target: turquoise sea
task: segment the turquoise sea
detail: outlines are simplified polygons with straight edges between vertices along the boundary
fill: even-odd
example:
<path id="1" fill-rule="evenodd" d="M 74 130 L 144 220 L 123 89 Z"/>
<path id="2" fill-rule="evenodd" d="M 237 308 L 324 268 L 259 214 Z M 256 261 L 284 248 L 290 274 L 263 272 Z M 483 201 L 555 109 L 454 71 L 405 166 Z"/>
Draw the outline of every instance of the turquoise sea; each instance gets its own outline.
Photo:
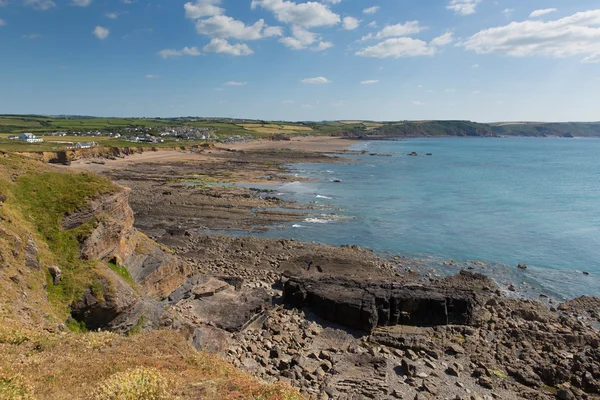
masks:
<path id="1" fill-rule="evenodd" d="M 455 260 L 459 263 L 474 260 L 490 263 L 485 270 L 499 282 L 513 281 L 522 289 L 558 297 L 574 297 L 582 295 L 600 295 L 600 139 L 519 138 L 444 138 L 364 142 L 354 145 L 353 150 L 365 150 L 370 153 L 389 153 L 392 157 L 370 156 L 354 156 L 355 161 L 333 164 L 295 164 L 290 166 L 294 175 L 315 179 L 311 182 L 287 183 L 276 188 L 284 198 L 331 208 L 301 222 L 271 231 L 265 235 L 334 244 L 357 244 L 385 254 L 399 254 L 423 259 L 427 265 L 442 273 L 456 273 L 456 267 L 443 266 L 443 261 Z M 530 266 L 525 272 L 515 268 L 520 262 Z M 406 156 L 413 151 L 419 153 L 418 157 Z"/>

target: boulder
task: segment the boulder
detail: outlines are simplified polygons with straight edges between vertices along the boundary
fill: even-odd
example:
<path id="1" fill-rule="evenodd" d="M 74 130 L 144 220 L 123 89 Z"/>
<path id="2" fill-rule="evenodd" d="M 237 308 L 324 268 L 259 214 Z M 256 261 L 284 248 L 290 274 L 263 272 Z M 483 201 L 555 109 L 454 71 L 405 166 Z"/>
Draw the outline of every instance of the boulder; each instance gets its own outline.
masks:
<path id="1" fill-rule="evenodd" d="M 361 282 L 350 279 L 326 277 L 319 279 L 292 277 L 284 285 L 284 301 L 294 307 L 309 307 L 322 318 L 356 329 L 369 332 L 379 326 L 405 325 L 422 326 L 433 326 L 450 324 L 465 325 L 474 323 L 473 311 L 477 305 L 473 292 L 418 286 L 411 286 L 385 282 Z"/>
<path id="2" fill-rule="evenodd" d="M 57 266 L 53 265 L 49 267 L 48 266 L 48 270 L 51 275 L 53 279 L 53 285 L 57 285 L 61 282 L 62 278 L 62 273 L 61 269 Z"/>

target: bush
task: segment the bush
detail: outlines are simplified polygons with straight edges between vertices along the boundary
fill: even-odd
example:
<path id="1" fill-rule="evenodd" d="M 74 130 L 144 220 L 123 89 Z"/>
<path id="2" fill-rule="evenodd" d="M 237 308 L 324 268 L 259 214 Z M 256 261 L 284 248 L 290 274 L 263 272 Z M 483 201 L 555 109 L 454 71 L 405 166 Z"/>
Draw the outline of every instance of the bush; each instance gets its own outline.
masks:
<path id="1" fill-rule="evenodd" d="M 24 380 L 23 376 L 19 374 L 10 377 L 3 374 L 0 369 L 0 400 L 28 400 L 33 398 L 32 394 L 33 390 Z"/>
<path id="2" fill-rule="evenodd" d="M 169 392 L 171 382 L 160 374 L 158 370 L 150 368 L 136 368 L 138 369 L 118 373 L 111 376 L 100 385 L 91 397 L 96 400 L 162 400 L 173 399 Z"/>

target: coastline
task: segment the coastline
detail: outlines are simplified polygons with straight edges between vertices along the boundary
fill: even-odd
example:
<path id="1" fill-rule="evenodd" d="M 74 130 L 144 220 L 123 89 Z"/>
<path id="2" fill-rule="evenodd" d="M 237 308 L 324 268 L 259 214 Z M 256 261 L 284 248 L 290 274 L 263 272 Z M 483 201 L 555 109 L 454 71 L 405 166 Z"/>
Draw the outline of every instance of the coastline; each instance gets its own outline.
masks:
<path id="1" fill-rule="evenodd" d="M 282 382 L 298 388 L 307 399 L 341 399 L 353 394 L 373 398 L 436 398 L 440 395 L 470 399 L 472 395 L 506 399 L 554 399 L 557 392 L 580 397 L 583 392 L 596 393 L 582 371 L 599 365 L 594 357 L 566 373 L 568 386 L 564 386 L 562 364 L 553 362 L 565 352 L 583 355 L 598 348 L 598 332 L 592 327 L 600 317 L 588 311 L 596 307 L 596 300 L 586 299 L 559 304 L 550 299 L 545 303 L 508 298 L 488 277 L 465 269 L 455 276 L 441 277 L 417 273 L 417 260 L 402 258 L 392 260 L 357 246 L 332 246 L 285 239 L 268 239 L 251 236 L 257 226 L 271 226 L 304 218 L 302 205 L 281 201 L 273 191 L 257 191 L 237 186 L 220 186 L 217 182 L 293 182 L 299 178 L 289 176 L 284 165 L 299 162 L 335 162 L 341 160 L 330 156 L 331 148 L 318 152 L 276 147 L 261 143 L 243 147 L 205 150 L 198 153 L 170 154 L 163 158 L 135 158 L 126 163 L 83 164 L 87 167 L 104 166 L 103 174 L 131 190 L 129 200 L 135 214 L 135 227 L 190 264 L 187 281 L 167 298 L 169 327 L 190 332 L 190 339 L 197 348 L 213 350 L 239 368 L 269 382 Z M 469 301 L 469 320 L 428 320 L 439 301 L 452 304 Z M 353 324 L 362 317 L 348 319 L 343 316 L 356 310 L 368 314 L 366 330 L 381 317 L 383 323 L 366 333 Z M 387 321 L 397 300 L 408 308 L 395 318 L 409 316 L 403 325 Z M 194 295 L 208 280 L 228 289 Z M 295 309 L 290 299 L 293 287 L 308 293 Z M 374 295 L 382 296 L 373 307 L 363 309 L 364 299 Z M 247 231 L 247 236 L 219 235 L 215 231 Z M 311 296 L 319 301 L 308 303 Z"/>

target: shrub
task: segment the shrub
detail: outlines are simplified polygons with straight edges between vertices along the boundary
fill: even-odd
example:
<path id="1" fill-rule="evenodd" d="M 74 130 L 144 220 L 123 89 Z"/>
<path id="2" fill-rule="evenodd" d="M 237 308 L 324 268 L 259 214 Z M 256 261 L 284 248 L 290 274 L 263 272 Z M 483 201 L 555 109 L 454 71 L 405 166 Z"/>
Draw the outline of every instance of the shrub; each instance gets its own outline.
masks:
<path id="1" fill-rule="evenodd" d="M 133 370 L 117 373 L 113 375 L 106 380 L 97 388 L 92 397 L 95 400 L 165 400 L 174 398 L 169 393 L 171 382 L 160 374 L 158 370 L 150 368 L 137 368 Z"/>
<path id="2" fill-rule="evenodd" d="M 30 386 L 25 382 L 23 376 L 19 374 L 11 376 L 4 375 L 0 369 L 0 400 L 26 400 L 33 399 L 32 390 Z"/>

